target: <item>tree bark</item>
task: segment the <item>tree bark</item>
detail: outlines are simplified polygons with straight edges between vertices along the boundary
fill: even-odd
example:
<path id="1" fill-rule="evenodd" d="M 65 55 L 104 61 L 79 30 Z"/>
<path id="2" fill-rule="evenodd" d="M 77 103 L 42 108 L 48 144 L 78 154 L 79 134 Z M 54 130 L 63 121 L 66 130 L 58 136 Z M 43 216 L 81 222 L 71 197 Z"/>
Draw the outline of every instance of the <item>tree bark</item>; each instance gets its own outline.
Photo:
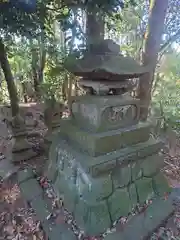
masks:
<path id="1" fill-rule="evenodd" d="M 10 65 L 8 59 L 5 47 L 3 42 L 1 38 L 0 39 L 0 64 L 2 68 L 5 78 L 7 85 L 10 101 L 11 105 L 12 117 L 16 116 L 19 112 L 19 101 L 18 97 L 17 90 L 14 80 Z"/>
<path id="2" fill-rule="evenodd" d="M 139 90 L 139 94 L 138 97 L 139 97 L 141 101 L 141 105 L 140 118 L 143 122 L 144 121 L 148 118 L 149 107 L 151 99 L 151 91 L 156 65 L 157 60 L 161 42 L 163 31 L 164 22 L 168 5 L 168 0 L 151 0 L 150 3 L 150 9 L 149 16 L 148 29 L 146 34 L 145 35 L 145 40 L 143 56 L 142 57 L 143 65 L 154 65 L 154 70 L 149 73 L 146 74 L 140 78 Z"/>
<path id="3" fill-rule="evenodd" d="M 39 90 L 38 86 L 39 88 L 39 85 L 38 76 L 39 78 L 38 73 L 38 55 L 37 50 L 33 45 L 31 50 L 32 56 L 32 64 L 31 62 L 32 66 L 33 81 L 34 83 L 34 89 L 37 95 L 38 95 Z"/>

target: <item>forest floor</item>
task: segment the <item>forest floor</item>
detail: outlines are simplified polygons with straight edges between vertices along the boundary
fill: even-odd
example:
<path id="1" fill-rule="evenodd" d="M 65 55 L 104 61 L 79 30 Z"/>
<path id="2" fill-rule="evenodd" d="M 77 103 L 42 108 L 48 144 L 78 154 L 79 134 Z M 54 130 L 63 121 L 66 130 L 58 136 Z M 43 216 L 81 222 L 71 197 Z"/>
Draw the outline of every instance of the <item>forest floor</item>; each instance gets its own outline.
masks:
<path id="1" fill-rule="evenodd" d="M 17 183 L 17 175 L 15 170 L 15 173 L 0 182 L 0 240 L 48 240 L 48 238 L 41 228 L 41 224 L 32 208 L 31 208 L 23 198 Z M 180 188 L 180 147 L 177 145 L 177 150 L 173 157 L 169 154 L 168 147 L 163 151 L 165 163 L 165 167 L 163 170 L 167 178 L 170 185 L 174 188 Z M 175 240 L 180 240 L 180 203 L 176 205 L 176 210 L 173 216 L 167 221 L 165 225 L 161 227 L 154 233 L 150 239 L 153 240 L 157 239 L 161 240 L 165 239 L 170 240 L 177 239 Z M 42 124 L 41 127 L 37 131 L 41 133 L 40 137 L 32 137 L 28 140 L 36 144 L 37 150 L 39 152 L 39 156 L 26 162 L 22 162 L 17 166 L 20 170 L 28 167 L 32 167 L 37 173 L 41 174 L 41 171 L 47 158 L 42 152 L 40 147 L 43 140 L 43 136 L 45 132 L 45 128 Z M 60 224 L 66 222 L 68 218 L 60 211 L 62 203 L 58 202 L 56 205 L 56 210 L 55 221 Z M 103 239 L 102 237 L 92 238 L 85 238 L 79 233 L 79 239 L 94 240 Z M 52 204 L 57 200 L 52 194 L 49 194 Z M 4 144 L 0 151 L 3 153 Z M 1 145 L 3 140 L 0 139 Z M 5 145 L 8 146 L 7 140 Z M 0 134 L 4 131 L 0 130 Z M 48 192 L 48 186 L 47 188 L 47 194 Z M 0 162 L 3 161 L 3 158 Z"/>

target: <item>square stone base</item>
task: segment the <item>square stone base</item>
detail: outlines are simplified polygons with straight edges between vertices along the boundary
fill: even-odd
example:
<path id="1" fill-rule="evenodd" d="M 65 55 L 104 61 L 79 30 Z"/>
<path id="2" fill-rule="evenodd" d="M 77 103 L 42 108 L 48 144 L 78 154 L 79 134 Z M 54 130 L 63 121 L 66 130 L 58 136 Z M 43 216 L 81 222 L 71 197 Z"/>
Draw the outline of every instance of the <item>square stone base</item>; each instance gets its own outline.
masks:
<path id="1" fill-rule="evenodd" d="M 161 196 L 166 192 L 170 192 L 170 189 L 165 178 L 159 170 L 163 167 L 163 158 L 157 154 L 161 144 L 152 139 L 146 142 L 127 148 L 98 157 L 91 157 L 84 153 L 79 153 L 62 138 L 58 138 L 51 144 L 50 157 L 47 168 L 47 177 L 52 180 L 55 191 L 64 198 L 65 207 L 72 212 L 79 227 L 89 235 L 93 236 L 102 233 L 108 228 L 117 220 L 122 216 L 127 216 L 130 211 L 138 204 L 142 204 L 148 199 Z"/>

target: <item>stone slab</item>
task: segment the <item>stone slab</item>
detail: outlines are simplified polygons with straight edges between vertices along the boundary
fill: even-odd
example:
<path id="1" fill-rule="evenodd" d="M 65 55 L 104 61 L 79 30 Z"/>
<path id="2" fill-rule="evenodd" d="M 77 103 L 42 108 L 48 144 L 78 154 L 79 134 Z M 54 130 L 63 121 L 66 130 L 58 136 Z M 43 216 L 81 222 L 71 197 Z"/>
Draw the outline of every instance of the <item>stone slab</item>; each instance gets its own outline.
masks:
<path id="1" fill-rule="evenodd" d="M 170 196 L 171 200 L 175 203 L 180 202 L 180 188 L 179 187 L 177 188 L 173 188 L 173 190 L 171 192 Z"/>
<path id="2" fill-rule="evenodd" d="M 108 207 L 111 214 L 111 218 L 113 222 L 117 220 L 122 216 L 127 216 L 128 214 L 131 210 L 131 201 L 130 199 L 128 190 L 125 188 L 123 189 L 118 189 L 109 197 L 108 202 Z"/>
<path id="3" fill-rule="evenodd" d="M 133 99 L 128 92 L 128 94 L 113 96 L 87 96 L 75 97 L 72 106 L 73 117 L 77 125 L 83 128 L 93 132 L 101 132 L 111 130 L 118 129 L 122 127 L 126 127 L 132 125 L 137 124 L 139 119 L 139 99 Z M 128 115 L 122 116 L 123 108 L 127 108 L 128 105 L 130 113 L 131 110 L 134 116 L 126 116 Z M 131 106 L 134 109 L 130 109 Z M 114 118 L 114 114 L 116 114 Z"/>
<path id="4" fill-rule="evenodd" d="M 112 177 L 114 189 L 126 186 L 130 183 L 131 179 L 131 168 L 130 164 L 124 164 L 124 166 L 122 166 L 113 170 L 112 173 Z"/>
<path id="5" fill-rule="evenodd" d="M 153 187 L 157 195 L 162 196 L 167 193 L 170 193 L 172 190 L 168 183 L 168 182 L 165 176 L 164 176 L 162 172 L 160 172 L 155 176 L 153 178 Z"/>
<path id="6" fill-rule="evenodd" d="M 66 120 L 62 122 L 61 134 L 64 135 L 71 145 L 73 145 L 81 152 L 83 151 L 88 153 L 91 156 L 97 156 L 106 154 L 113 151 L 116 151 L 123 148 L 146 141 L 149 139 L 150 127 L 149 123 L 140 123 L 136 125 L 126 128 L 122 128 L 115 130 L 105 132 L 101 133 L 92 133 L 81 129 L 77 126 L 74 124 L 72 120 Z"/>
<path id="7" fill-rule="evenodd" d="M 26 200 L 29 201 L 31 206 L 35 212 L 38 220 L 40 220 L 42 225 L 43 229 L 48 237 L 49 240 L 55 240 L 59 239 L 64 240 L 74 240 L 78 239 L 76 237 L 70 228 L 67 224 L 61 224 L 59 225 L 54 223 L 50 220 L 48 220 L 48 218 L 51 213 L 48 203 L 49 203 L 43 193 L 42 189 L 39 185 L 37 180 L 33 178 L 29 178 L 32 177 L 32 173 L 31 169 L 28 169 L 28 171 L 21 171 L 19 175 L 19 179 L 20 187 L 22 193 Z"/>
<path id="8" fill-rule="evenodd" d="M 75 162 L 75 163 L 79 169 L 93 177 L 95 177 L 106 172 L 109 172 L 116 168 L 119 168 L 119 165 L 123 164 L 127 164 L 130 162 L 140 159 L 158 152 L 162 146 L 162 143 L 153 139 L 150 139 L 146 142 L 135 145 L 131 147 L 126 148 L 106 154 L 102 156 L 95 157 L 91 157 L 84 153 L 80 153 L 64 139 L 58 136 L 54 141 L 50 147 L 49 160 L 47 163 L 46 170 L 48 178 L 53 181 L 56 175 L 57 170 L 57 163 L 61 165 L 66 162 Z"/>
<path id="9" fill-rule="evenodd" d="M 37 215 L 37 218 L 42 222 L 46 220 L 47 220 L 48 217 L 51 213 L 49 209 L 48 210 L 48 205 L 46 201 L 45 200 L 44 198 L 43 200 L 43 195 L 41 195 L 37 196 L 34 200 L 33 198 L 31 202 L 30 200 L 30 204 L 31 206 L 35 211 Z"/>
<path id="10" fill-rule="evenodd" d="M 84 230 L 85 233 L 90 236 L 95 236 L 101 234 L 106 231 L 106 230 L 109 226 L 110 228 L 111 222 L 110 216 L 108 208 L 107 203 L 105 200 L 103 201 L 88 203 L 82 199 L 80 199 L 77 204 L 74 213 L 75 219 L 79 227 Z"/>
<path id="11" fill-rule="evenodd" d="M 42 195 L 43 191 L 39 184 L 38 184 L 37 180 L 33 179 L 30 179 L 26 181 L 21 183 L 19 186 L 20 186 L 20 189 L 22 193 L 26 200 L 30 201 L 35 198 L 39 196 L 40 195 Z"/>
<path id="12" fill-rule="evenodd" d="M 2 178 L 4 180 L 11 176 L 13 174 L 17 172 L 18 171 L 18 167 L 13 165 L 10 161 L 10 160 L 5 158 L 2 160 L 0 160 L 0 178 Z"/>
<path id="13" fill-rule="evenodd" d="M 25 169 L 18 172 L 18 183 L 21 184 L 21 183 L 30 179 L 34 178 L 34 174 L 32 169 L 30 168 L 26 169 Z"/>
<path id="14" fill-rule="evenodd" d="M 154 191 L 152 183 L 152 179 L 150 178 L 144 178 L 137 180 L 135 183 L 137 191 L 139 203 L 143 204 L 146 200 L 151 199 L 154 195 Z"/>
<path id="15" fill-rule="evenodd" d="M 124 229 L 123 231 L 110 234 L 105 237 L 105 240 L 137 240 L 144 239 L 149 236 L 152 232 L 160 226 L 164 220 L 165 220 L 173 213 L 174 209 L 172 205 L 172 203 L 169 199 L 167 200 L 158 199 L 153 201 L 153 202 L 143 213 L 133 217 L 125 227 L 124 225 Z"/>
<path id="16" fill-rule="evenodd" d="M 29 160 L 37 156 L 38 155 L 37 152 L 36 152 L 32 149 L 25 149 L 21 151 L 12 152 L 12 162 L 14 163 L 18 163 L 20 162 Z"/>
<path id="17" fill-rule="evenodd" d="M 42 223 L 42 225 L 43 229 L 48 237 L 49 240 L 59 240 L 57 239 L 64 240 L 77 240 L 76 236 L 75 236 L 70 228 L 67 224 L 62 224 L 56 225 L 58 224 L 53 224 L 49 221 L 46 221 Z"/>

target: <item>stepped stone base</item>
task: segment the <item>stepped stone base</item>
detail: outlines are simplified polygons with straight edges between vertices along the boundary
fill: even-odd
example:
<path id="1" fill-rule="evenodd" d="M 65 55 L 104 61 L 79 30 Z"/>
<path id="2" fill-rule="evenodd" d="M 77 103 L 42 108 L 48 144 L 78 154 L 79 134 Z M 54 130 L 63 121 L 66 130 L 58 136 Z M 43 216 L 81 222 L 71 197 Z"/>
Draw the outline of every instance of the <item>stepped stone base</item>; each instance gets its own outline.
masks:
<path id="1" fill-rule="evenodd" d="M 47 170 L 47 177 L 52 180 L 55 189 L 58 194 L 64 197 L 65 207 L 72 212 L 80 228 L 84 230 L 87 234 L 92 236 L 102 233 L 111 226 L 113 222 L 123 216 L 127 216 L 130 211 L 139 203 L 143 203 L 149 198 L 161 196 L 170 190 L 165 178 L 158 170 L 163 166 L 163 159 L 158 153 L 161 143 L 152 139 L 118 151 L 115 151 L 105 155 L 97 157 L 91 157 L 84 153 L 76 151 L 74 147 L 69 145 L 67 141 L 61 137 L 57 137 L 53 142 L 50 151 L 50 155 Z"/>
<path id="2" fill-rule="evenodd" d="M 97 156 L 105 154 L 131 145 L 136 144 L 140 142 L 146 141 L 149 139 L 150 129 L 150 125 L 147 123 L 140 123 L 136 125 L 126 128 L 97 133 L 93 133 L 86 130 L 81 129 L 77 126 L 76 126 L 74 121 L 72 120 L 63 120 L 61 124 L 61 135 L 63 135 L 69 140 L 67 141 L 73 142 L 76 148 L 80 148 L 81 151 L 86 151 L 89 155 L 93 156 Z"/>
<path id="3" fill-rule="evenodd" d="M 18 183 L 22 194 L 35 211 L 37 216 L 37 219 L 41 221 L 43 229 L 47 235 L 49 240 L 55 240 L 59 239 L 66 240 L 76 240 L 76 237 L 68 225 L 69 224 L 57 224 L 47 219 L 51 213 L 52 209 L 48 199 L 43 192 L 43 191 L 39 184 L 35 178 L 34 174 L 31 169 L 26 170 L 18 171 Z M 164 200 L 159 198 L 153 201 L 153 203 L 141 214 L 135 216 L 127 223 L 122 231 L 118 231 L 110 234 L 105 237 L 105 240 L 133 240 L 146 239 L 158 227 L 163 224 L 166 219 L 172 214 L 174 210 L 172 206 L 172 200 L 176 198 L 172 196 L 172 197 L 167 200 Z"/>

